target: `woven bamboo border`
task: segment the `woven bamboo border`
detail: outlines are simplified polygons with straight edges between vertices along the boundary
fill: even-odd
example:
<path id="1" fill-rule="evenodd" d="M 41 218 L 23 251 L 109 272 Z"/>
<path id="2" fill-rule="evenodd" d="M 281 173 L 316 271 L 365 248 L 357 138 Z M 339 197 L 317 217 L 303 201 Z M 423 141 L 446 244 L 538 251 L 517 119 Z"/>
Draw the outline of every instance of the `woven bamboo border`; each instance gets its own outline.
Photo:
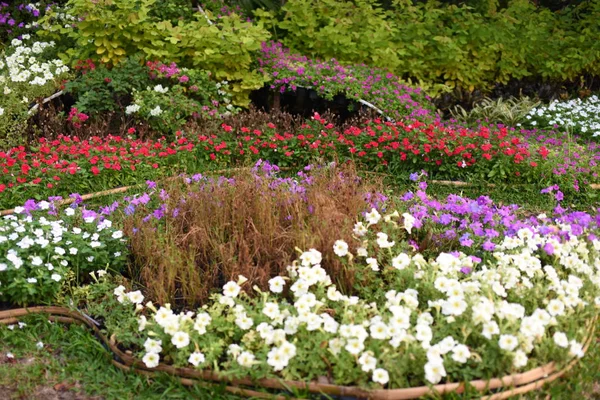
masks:
<path id="1" fill-rule="evenodd" d="M 231 384 L 225 386 L 225 390 L 241 395 L 273 399 L 273 395 L 254 391 L 243 387 L 250 387 L 285 391 L 291 388 L 310 391 L 314 393 L 380 400 L 406 400 L 417 399 L 426 395 L 450 393 L 450 392 L 463 393 L 466 383 L 451 383 L 402 389 L 393 389 L 367 390 L 357 387 L 341 386 L 314 382 L 286 381 L 275 379 L 263 379 L 254 381 L 247 378 L 236 379 L 221 376 L 211 371 L 180 368 L 162 364 L 155 368 L 148 368 L 138 359 L 119 349 L 117 343 L 103 335 L 92 319 L 79 312 L 62 307 L 47 306 L 16 309 L 0 312 L 0 324 L 9 324 L 17 322 L 19 318 L 31 314 L 50 314 L 50 320 L 65 323 L 78 323 L 88 326 L 95 334 L 113 353 L 116 357 L 112 364 L 123 370 L 132 371 L 145 375 L 152 375 L 156 373 L 165 372 L 180 379 L 183 385 L 193 385 L 201 381 L 203 385 L 208 381 L 217 384 Z M 483 396 L 481 400 L 500 400 L 535 390 L 559 378 L 575 366 L 579 359 L 574 358 L 559 370 L 553 362 L 526 372 L 487 380 L 476 380 L 467 383 L 479 392 L 500 389 L 496 394 Z M 595 327 L 598 316 L 596 316 L 588 323 L 588 335 L 583 345 L 586 352 L 594 338 Z M 284 397 L 274 396 L 279 399 Z"/>

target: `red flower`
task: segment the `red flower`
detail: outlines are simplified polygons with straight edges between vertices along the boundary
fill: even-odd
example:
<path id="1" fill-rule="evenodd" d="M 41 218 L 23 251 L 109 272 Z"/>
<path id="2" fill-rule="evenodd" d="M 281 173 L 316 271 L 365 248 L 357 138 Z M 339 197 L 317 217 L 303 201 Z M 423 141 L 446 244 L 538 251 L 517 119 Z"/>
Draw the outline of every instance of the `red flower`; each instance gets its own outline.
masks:
<path id="1" fill-rule="evenodd" d="M 91 172 L 95 175 L 98 175 L 100 173 L 100 169 L 96 166 L 94 166 L 91 168 Z"/>

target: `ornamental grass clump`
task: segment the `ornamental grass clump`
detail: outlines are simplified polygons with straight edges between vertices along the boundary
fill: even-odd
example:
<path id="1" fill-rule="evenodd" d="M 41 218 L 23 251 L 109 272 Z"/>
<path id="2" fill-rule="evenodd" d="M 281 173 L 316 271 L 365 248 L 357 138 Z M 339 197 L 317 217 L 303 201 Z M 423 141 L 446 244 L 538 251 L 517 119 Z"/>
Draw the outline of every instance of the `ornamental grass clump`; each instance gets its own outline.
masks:
<path id="1" fill-rule="evenodd" d="M 279 168 L 260 160 L 252 170 L 243 170 L 227 178 L 212 178 L 196 175 L 187 179 L 188 185 L 172 182 L 159 191 L 132 199 L 125 210 L 124 230 L 130 238 L 132 257 L 131 274 L 145 286 L 149 297 L 156 301 L 189 306 L 204 303 L 212 291 L 241 274 L 249 279 L 249 288 L 256 285 L 266 291 L 270 279 L 284 272 L 293 259 L 295 246 L 331 249 L 336 238 L 343 237 L 348 238 L 356 215 L 385 199 L 379 192 L 379 184 L 366 182 L 359 178 L 351 167 L 308 167 L 294 178 L 279 178 L 276 173 Z M 353 271 L 348 270 L 329 252 L 324 253 L 323 266 L 342 287 L 351 288 L 354 281 Z"/>

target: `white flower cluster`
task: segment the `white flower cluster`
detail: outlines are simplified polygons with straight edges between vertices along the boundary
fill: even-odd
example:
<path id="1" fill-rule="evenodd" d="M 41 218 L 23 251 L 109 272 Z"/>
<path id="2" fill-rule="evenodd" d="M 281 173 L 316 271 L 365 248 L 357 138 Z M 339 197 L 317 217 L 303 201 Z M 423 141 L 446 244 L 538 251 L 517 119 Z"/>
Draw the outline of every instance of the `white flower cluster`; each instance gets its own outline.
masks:
<path id="1" fill-rule="evenodd" d="M 400 240 L 389 240 L 396 233 L 414 229 L 414 217 L 409 214 L 400 215 L 396 212 L 383 217 L 374 209 L 354 229 L 359 246 L 356 254 L 351 253 L 349 244 L 341 240 L 334 242 L 334 253 L 376 279 L 383 275 L 404 277 L 401 282 L 414 282 L 408 286 L 391 285 L 383 288 L 384 297 L 378 302 L 341 293 L 321 265 L 323 255 L 314 249 L 304 252 L 287 270 L 289 276 L 272 278 L 269 282 L 270 292 L 253 299 L 243 293 L 244 277 L 227 283 L 213 305 L 207 305 L 195 315 L 191 312 L 174 313 L 168 305 L 157 310 L 149 303 L 154 315 L 149 320 L 144 316 L 139 317 L 139 330 L 158 337 L 161 330 L 192 366 L 201 366 L 206 360 L 198 343 L 207 335 L 236 330 L 246 339 L 228 346 L 229 363 L 245 368 L 265 363 L 275 372 L 282 371 L 294 362 L 300 351 L 299 344 L 314 335 L 322 335 L 328 354 L 328 366 L 347 369 L 336 360 L 354 360 L 354 366 L 370 376 L 371 381 L 383 385 L 392 380 L 397 357 L 409 357 L 416 368 L 420 367 L 427 382 L 435 385 L 445 379 L 448 365 L 476 368 L 491 348 L 501 352 L 517 371 L 539 361 L 530 362 L 537 346 L 553 346 L 567 357 L 583 357 L 581 338 L 586 333 L 581 318 L 594 312 L 587 308 L 600 305 L 600 241 L 571 235 L 562 240 L 551 234 L 542 234 L 534 228 L 520 229 L 514 237 L 505 237 L 486 261 L 461 253 L 441 253 L 428 261 L 420 254 L 410 255 L 403 252 Z M 160 341 L 150 338 L 146 341 L 144 361 L 149 368 L 157 366 L 163 349 Z M 121 288 L 116 293 L 119 298 L 139 305 L 144 297 L 138 292 L 126 293 Z M 543 247 L 553 247 L 553 266 L 544 261 Z M 288 283 L 292 303 L 280 297 Z M 215 319 L 229 322 L 232 326 L 215 325 Z M 570 225 L 559 225 L 560 230 L 569 231 Z M 427 360 L 419 366 L 418 359 Z M 303 353 L 301 359 L 311 356 Z"/>
<path id="2" fill-rule="evenodd" d="M 129 115 L 132 114 L 136 113 L 140 110 L 140 106 L 136 104 L 130 104 L 132 105 L 128 105 L 125 109 L 125 114 Z"/>
<path id="3" fill-rule="evenodd" d="M 159 116 L 163 111 L 159 105 L 156 106 L 156 107 L 151 110 L 150 111 L 150 115 L 153 116 Z"/>
<path id="4" fill-rule="evenodd" d="M 5 56 L 0 62 L 0 71 L 6 69 L 6 72 L 0 76 L 0 83 L 5 83 L 4 93 L 9 94 L 12 89 L 8 86 L 9 82 L 20 83 L 27 83 L 31 85 L 44 86 L 49 82 L 53 82 L 59 76 L 69 71 L 68 67 L 63 65 L 62 61 L 58 59 L 46 62 L 42 60 L 40 56 L 46 48 L 55 46 L 54 42 L 34 42 L 30 46 L 26 42 L 30 39 L 30 35 L 23 35 L 23 40 L 13 39 L 11 43 L 10 55 Z"/>
<path id="5" fill-rule="evenodd" d="M 45 217 L 34 217 L 24 214 L 24 207 L 15 207 L 15 215 L 7 215 L 0 222 L 0 299 L 5 297 L 16 302 L 22 294 L 27 299 L 28 287 L 36 285 L 41 286 L 61 282 L 69 268 L 81 267 L 81 265 L 73 265 L 73 260 L 78 259 L 81 253 L 100 254 L 106 246 L 107 241 L 124 241 L 122 231 L 111 229 L 111 221 L 105 220 L 98 224 L 95 218 L 86 218 L 87 226 L 77 227 L 70 227 L 61 219 L 50 220 Z M 43 201 L 38 204 L 39 209 L 46 210 L 50 207 L 50 203 Z M 93 264 L 96 260 L 96 255 L 90 255 L 85 258 L 86 263 Z M 69 207 L 64 213 L 71 216 L 76 212 Z M 109 259 L 108 255 L 104 254 L 104 258 Z"/>
<path id="6" fill-rule="evenodd" d="M 153 90 L 156 92 L 161 93 L 167 93 L 169 89 L 168 87 L 163 87 L 163 86 L 159 84 L 155 86 L 154 86 Z"/>
<path id="7" fill-rule="evenodd" d="M 552 127 L 556 125 L 561 128 L 567 129 L 570 131 L 596 137 L 600 136 L 600 97 L 593 95 L 584 100 L 580 99 L 576 99 L 562 102 L 556 100 L 548 105 L 532 109 L 526 117 L 528 125 L 539 127 Z"/>

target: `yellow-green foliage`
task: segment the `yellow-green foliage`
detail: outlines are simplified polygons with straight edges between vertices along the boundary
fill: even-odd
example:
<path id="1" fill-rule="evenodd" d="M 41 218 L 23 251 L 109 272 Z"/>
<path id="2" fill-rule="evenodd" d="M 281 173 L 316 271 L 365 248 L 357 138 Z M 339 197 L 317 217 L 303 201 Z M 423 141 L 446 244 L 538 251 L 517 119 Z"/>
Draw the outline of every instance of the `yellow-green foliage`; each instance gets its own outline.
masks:
<path id="1" fill-rule="evenodd" d="M 55 21 L 52 14 L 45 17 L 41 24 L 49 31 L 46 35 L 58 39 L 63 35 L 68 37 L 74 42 L 72 47 L 65 51 L 65 57 L 73 63 L 90 58 L 95 61 L 115 65 L 126 57 L 140 53 L 148 60 L 159 60 L 165 62 L 176 62 L 179 66 L 202 68 L 213 72 L 218 80 L 230 80 L 235 104 L 244 106 L 248 103 L 248 95 L 251 90 L 262 87 L 265 80 L 264 75 L 252 69 L 253 53 L 259 50 L 261 42 L 269 39 L 269 33 L 260 25 L 256 25 L 243 21 L 236 14 L 220 18 L 212 26 L 203 14 L 197 13 L 194 17 L 179 19 L 175 25 L 170 21 L 162 21 L 151 15 L 150 11 L 158 5 L 156 0 L 69 0 L 67 6 L 69 13 L 83 18 L 70 27 Z"/>
<path id="2" fill-rule="evenodd" d="M 407 0 L 394 0 L 389 10 L 380 9 L 376 0 L 357 0 L 350 2 L 340 2 L 333 0 L 288 0 L 278 15 L 262 12 L 256 15 L 269 27 L 273 27 L 279 39 L 295 51 L 316 58 L 336 58 L 343 63 L 367 63 L 373 66 L 388 68 L 405 79 L 420 84 L 432 94 L 458 87 L 464 90 L 488 90 L 495 84 L 530 76 L 554 80 L 567 80 L 574 79 L 585 73 L 600 75 L 600 42 L 597 35 L 600 18 L 600 0 L 590 0 L 573 9 L 556 12 L 543 8 L 536 8 L 529 0 L 511 0 L 506 8 L 498 10 L 492 0 L 480 13 L 467 6 L 443 5 L 434 1 L 418 3 Z"/>

